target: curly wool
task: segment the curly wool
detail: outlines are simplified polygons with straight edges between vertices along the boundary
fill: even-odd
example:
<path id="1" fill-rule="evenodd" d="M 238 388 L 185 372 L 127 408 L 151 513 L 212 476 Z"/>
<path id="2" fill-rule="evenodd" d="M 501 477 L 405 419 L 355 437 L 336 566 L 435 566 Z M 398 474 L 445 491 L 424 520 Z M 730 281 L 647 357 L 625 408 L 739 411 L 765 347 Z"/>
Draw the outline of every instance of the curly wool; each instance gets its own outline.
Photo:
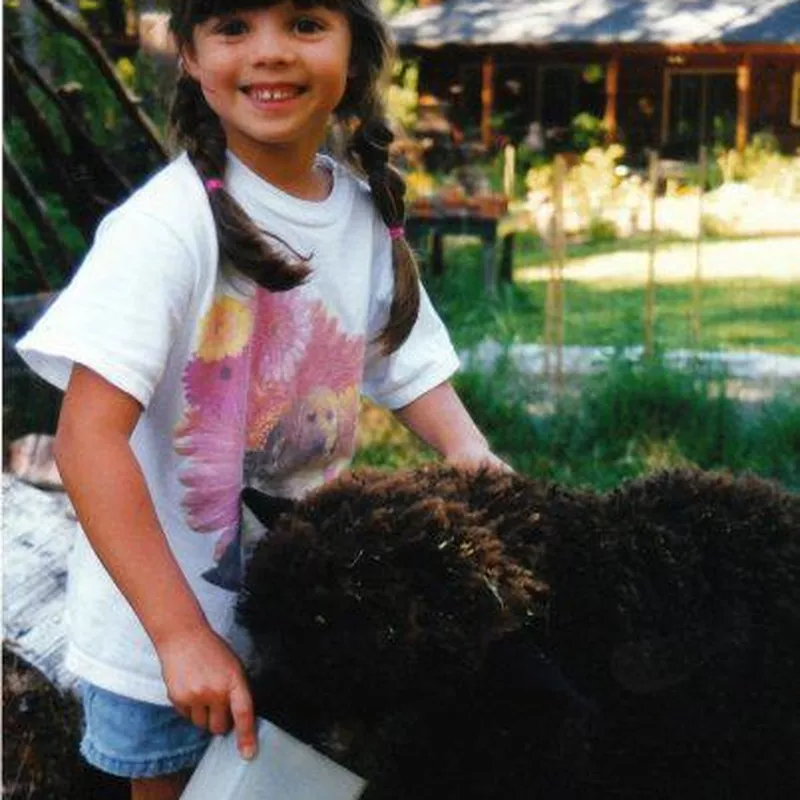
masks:
<path id="1" fill-rule="evenodd" d="M 796 755 L 800 750 L 800 698 L 795 681 L 800 667 L 800 498 L 762 480 L 682 470 L 628 482 L 606 495 L 573 490 L 515 475 L 432 466 L 399 473 L 360 471 L 322 488 L 277 518 L 250 563 L 239 611 L 266 666 L 254 681 L 260 711 L 369 778 L 368 798 L 526 798 L 545 792 L 550 798 L 660 797 L 787 797 L 800 793 Z"/>

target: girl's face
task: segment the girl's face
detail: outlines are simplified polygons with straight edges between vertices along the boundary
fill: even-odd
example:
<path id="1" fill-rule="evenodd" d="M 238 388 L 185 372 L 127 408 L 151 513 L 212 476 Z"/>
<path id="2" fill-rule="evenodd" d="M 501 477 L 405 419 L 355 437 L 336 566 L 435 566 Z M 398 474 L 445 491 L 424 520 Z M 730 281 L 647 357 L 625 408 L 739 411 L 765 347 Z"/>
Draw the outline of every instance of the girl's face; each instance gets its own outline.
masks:
<path id="1" fill-rule="evenodd" d="M 195 27 L 192 43 L 184 48 L 182 54 L 187 71 L 199 84 L 208 104 L 218 116 L 225 131 L 229 148 L 244 161 L 257 169 L 259 164 L 276 155 L 287 157 L 292 153 L 309 157 L 315 153 L 324 137 L 329 117 L 342 98 L 347 84 L 351 47 L 351 31 L 345 14 L 320 5 L 302 9 L 289 2 L 281 2 L 270 6 L 239 11 L 210 18 Z"/>

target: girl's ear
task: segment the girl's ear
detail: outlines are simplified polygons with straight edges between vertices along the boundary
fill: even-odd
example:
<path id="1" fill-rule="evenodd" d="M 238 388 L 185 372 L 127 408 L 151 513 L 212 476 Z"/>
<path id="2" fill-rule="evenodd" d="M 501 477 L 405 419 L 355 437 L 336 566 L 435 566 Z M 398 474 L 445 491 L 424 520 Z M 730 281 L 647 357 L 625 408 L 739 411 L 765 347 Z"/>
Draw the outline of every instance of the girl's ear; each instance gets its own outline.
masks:
<path id="1" fill-rule="evenodd" d="M 191 44 L 186 44 L 180 48 L 178 65 L 180 71 L 188 75 L 199 82 L 199 67 L 194 50 Z"/>

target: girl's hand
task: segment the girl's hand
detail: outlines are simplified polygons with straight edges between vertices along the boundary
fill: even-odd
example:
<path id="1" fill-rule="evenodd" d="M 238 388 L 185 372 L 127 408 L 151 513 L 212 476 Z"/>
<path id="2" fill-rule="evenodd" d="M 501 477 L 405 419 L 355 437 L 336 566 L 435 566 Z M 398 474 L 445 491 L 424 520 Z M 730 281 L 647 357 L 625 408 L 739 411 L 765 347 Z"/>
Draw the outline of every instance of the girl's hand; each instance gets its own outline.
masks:
<path id="1" fill-rule="evenodd" d="M 256 741 L 253 705 L 242 665 L 228 645 L 211 630 L 193 592 L 175 558 L 162 529 L 140 466 L 129 441 L 142 412 L 138 401 L 88 368 L 75 364 L 63 402 L 55 446 L 58 467 L 83 528 L 96 554 L 139 618 L 158 652 L 169 697 L 179 711 L 199 726 L 220 734 L 235 726 L 240 750 L 245 758 L 255 754 Z"/>
<path id="2" fill-rule="evenodd" d="M 197 726 L 219 736 L 231 730 L 231 721 L 236 732 L 238 750 L 244 759 L 251 760 L 257 753 L 257 742 L 253 702 L 242 664 L 224 640 L 205 624 L 189 630 L 174 632 L 158 645 L 158 652 L 169 698 L 178 711 Z"/>
<path id="3" fill-rule="evenodd" d="M 476 446 L 470 446 L 448 453 L 446 458 L 447 462 L 455 466 L 473 469 L 485 468 L 494 469 L 498 469 L 505 472 L 514 472 L 513 468 L 485 446 L 478 445 Z"/>
<path id="4" fill-rule="evenodd" d="M 490 467 L 513 473 L 512 468 L 492 452 L 485 437 L 477 427 L 449 382 L 443 382 L 404 407 L 395 410 L 395 414 L 401 422 L 425 442 L 436 450 L 450 463 L 457 466 L 471 468 Z"/>

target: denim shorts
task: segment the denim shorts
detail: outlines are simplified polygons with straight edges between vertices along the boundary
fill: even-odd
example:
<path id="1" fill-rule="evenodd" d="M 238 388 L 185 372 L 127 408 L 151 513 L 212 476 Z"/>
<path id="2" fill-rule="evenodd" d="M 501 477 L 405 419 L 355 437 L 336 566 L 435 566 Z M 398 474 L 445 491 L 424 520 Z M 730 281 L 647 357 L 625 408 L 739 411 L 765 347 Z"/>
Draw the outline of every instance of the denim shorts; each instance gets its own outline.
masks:
<path id="1" fill-rule="evenodd" d="M 106 773 L 125 778 L 148 778 L 171 774 L 194 768 L 200 760 L 211 738 L 209 732 L 195 726 L 172 707 L 141 702 L 110 692 L 85 682 L 81 686 L 84 715 L 84 732 L 80 747 L 81 754 L 89 764 Z"/>

